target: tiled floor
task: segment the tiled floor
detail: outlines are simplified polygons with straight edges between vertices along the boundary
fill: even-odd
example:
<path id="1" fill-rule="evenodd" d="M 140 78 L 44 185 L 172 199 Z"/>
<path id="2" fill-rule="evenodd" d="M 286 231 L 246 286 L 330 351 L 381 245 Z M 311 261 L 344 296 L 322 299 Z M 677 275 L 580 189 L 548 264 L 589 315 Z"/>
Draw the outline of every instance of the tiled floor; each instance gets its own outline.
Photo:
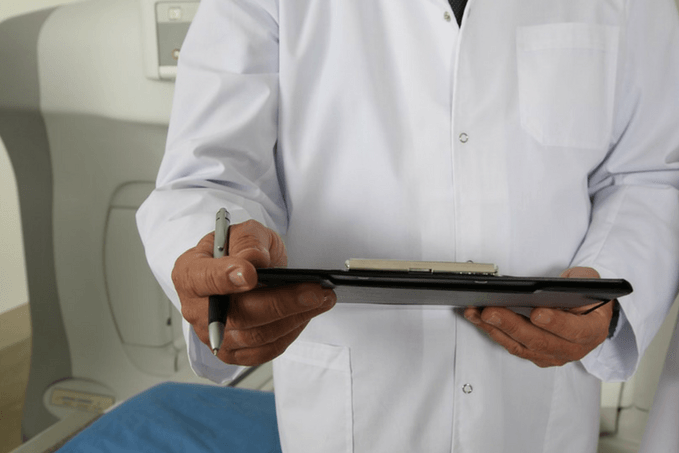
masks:
<path id="1" fill-rule="evenodd" d="M 24 398 L 29 372 L 31 348 L 31 339 L 30 318 L 28 305 L 26 304 L 7 312 L 0 314 L 0 453 L 7 453 L 21 444 L 21 437 L 20 424 Z"/>

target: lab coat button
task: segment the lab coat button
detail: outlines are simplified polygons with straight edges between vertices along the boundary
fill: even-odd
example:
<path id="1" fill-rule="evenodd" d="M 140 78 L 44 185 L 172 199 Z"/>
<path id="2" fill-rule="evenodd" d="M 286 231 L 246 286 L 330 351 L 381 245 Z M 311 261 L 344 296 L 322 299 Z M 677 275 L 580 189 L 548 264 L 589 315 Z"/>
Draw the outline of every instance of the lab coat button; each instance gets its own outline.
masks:
<path id="1" fill-rule="evenodd" d="M 450 13 L 446 11 L 443 16 L 445 21 L 449 22 L 451 21 L 451 17 Z"/>
<path id="2" fill-rule="evenodd" d="M 468 136 L 466 133 L 461 133 L 459 136 L 459 138 L 460 142 L 465 143 L 467 142 L 469 137 Z"/>
<path id="3" fill-rule="evenodd" d="M 471 384 L 464 384 L 462 388 L 463 392 L 466 394 L 470 394 L 473 392 L 473 388 Z"/>

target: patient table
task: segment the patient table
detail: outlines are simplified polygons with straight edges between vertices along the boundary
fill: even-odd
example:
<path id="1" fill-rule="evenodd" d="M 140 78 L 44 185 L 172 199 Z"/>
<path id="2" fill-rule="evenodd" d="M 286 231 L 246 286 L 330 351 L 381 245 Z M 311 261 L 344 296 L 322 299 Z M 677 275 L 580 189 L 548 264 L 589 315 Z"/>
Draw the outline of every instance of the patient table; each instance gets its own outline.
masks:
<path id="1" fill-rule="evenodd" d="M 90 425 L 59 449 L 59 453 L 112 453 L 134 451 L 142 451 L 146 453 L 223 452 L 280 452 L 273 393 L 234 388 L 223 388 L 195 384 L 165 383 L 151 388 L 115 407 Z"/>

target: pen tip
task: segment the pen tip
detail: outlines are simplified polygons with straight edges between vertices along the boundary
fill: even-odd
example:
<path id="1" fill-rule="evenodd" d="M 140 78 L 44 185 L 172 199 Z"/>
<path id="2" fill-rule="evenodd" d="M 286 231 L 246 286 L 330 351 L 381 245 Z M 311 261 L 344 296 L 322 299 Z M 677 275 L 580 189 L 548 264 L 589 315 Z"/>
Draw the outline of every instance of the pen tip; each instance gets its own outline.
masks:
<path id="1" fill-rule="evenodd" d="M 214 348 L 212 352 L 214 353 L 212 354 L 216 356 L 218 352 L 218 349 Z"/>

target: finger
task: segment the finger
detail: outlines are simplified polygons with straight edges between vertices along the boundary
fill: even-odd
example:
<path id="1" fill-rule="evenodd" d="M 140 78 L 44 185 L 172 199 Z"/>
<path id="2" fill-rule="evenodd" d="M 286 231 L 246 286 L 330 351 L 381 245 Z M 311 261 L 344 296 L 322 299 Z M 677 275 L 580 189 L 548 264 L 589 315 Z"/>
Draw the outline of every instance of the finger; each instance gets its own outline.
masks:
<path id="1" fill-rule="evenodd" d="M 571 312 L 546 308 L 536 308 L 531 313 L 530 319 L 533 324 L 569 342 L 583 345 L 603 341 L 607 335 L 612 313 L 612 308 L 603 306 L 586 315 L 582 315 Z"/>
<path id="2" fill-rule="evenodd" d="M 242 330 L 269 324 L 296 314 L 300 314 L 321 308 L 331 309 L 338 299 L 332 290 L 323 288 L 319 284 L 307 283 L 270 289 L 264 288 L 251 291 L 234 298 L 229 308 L 227 320 L 227 328 L 231 329 Z"/>
<path id="3" fill-rule="evenodd" d="M 480 317 L 481 311 L 479 308 L 475 307 L 466 307 L 464 313 L 465 318 L 475 323 L 476 324 L 475 320 L 480 320 Z"/>
<path id="4" fill-rule="evenodd" d="M 251 290 L 256 284 L 257 280 L 255 267 L 284 266 L 288 263 L 283 242 L 278 234 L 253 220 L 231 227 L 229 235 L 230 255 L 216 260 L 213 258 L 214 232 L 205 235 L 195 247 L 182 254 L 175 264 L 172 275 L 173 281 L 180 296 L 192 296 L 203 297 L 214 294 L 230 294 Z"/>
<path id="5" fill-rule="evenodd" d="M 229 246 L 227 250 L 227 255 L 241 257 L 251 262 L 257 267 L 266 267 L 270 266 L 281 267 L 287 265 L 287 257 L 284 244 L 280 236 L 272 230 L 253 220 L 249 220 L 240 224 L 232 225 L 229 229 Z M 204 236 L 194 248 L 195 254 L 206 257 L 213 257 L 214 237 L 214 231 Z"/>
<path id="6" fill-rule="evenodd" d="M 322 313 L 331 309 L 337 301 L 335 294 L 330 290 L 321 290 L 322 303 L 319 307 L 311 308 L 301 307 L 299 312 L 278 318 L 277 315 L 266 315 L 266 311 L 260 309 L 267 304 L 266 299 L 259 297 L 248 297 L 251 295 L 246 293 L 246 303 L 251 303 L 258 311 L 254 314 L 249 311 L 252 307 L 244 306 L 238 298 L 232 298 L 227 315 L 227 322 L 225 327 L 224 346 L 232 338 L 236 342 L 222 348 L 233 349 L 247 347 L 269 343 L 284 335 L 299 325 Z M 193 327 L 201 342 L 209 345 L 208 327 L 206 314 L 208 302 L 206 298 L 194 299 L 192 304 L 182 304 L 182 315 Z M 300 290 L 304 293 L 307 287 L 314 289 L 321 287 L 313 284 L 301 285 Z"/>
<path id="7" fill-rule="evenodd" d="M 568 357 L 575 352 L 576 346 L 555 335 L 536 326 L 527 318 L 504 308 L 491 307 L 483 310 L 481 314 L 481 322 L 479 326 L 495 339 L 494 337 L 511 339 L 511 341 L 505 341 L 501 344 L 516 355 L 519 355 L 519 345 L 531 353 L 548 356 L 558 355 Z M 526 357 L 527 353 L 523 353 L 519 356 Z"/>
<path id="8" fill-rule="evenodd" d="M 211 254 L 208 255 L 198 247 L 186 252 L 177 259 L 172 274 L 173 282 L 181 298 L 204 297 L 217 294 L 230 294 L 247 291 L 254 288 L 257 283 L 257 275 L 254 266 L 246 260 L 236 257 L 225 257 L 214 259 Z"/>
<path id="9" fill-rule="evenodd" d="M 287 256 L 285 250 L 284 244 L 279 235 L 272 230 L 253 220 L 250 220 L 243 223 L 231 226 L 229 237 L 229 255 L 242 258 L 252 263 L 256 268 L 277 267 L 282 267 L 287 265 Z"/>
<path id="10" fill-rule="evenodd" d="M 305 324 L 295 329 L 286 335 L 271 343 L 259 347 L 220 351 L 218 355 L 225 363 L 246 366 L 256 366 L 274 359 L 283 353 L 287 348 L 301 333 L 306 326 Z"/>
<path id="11" fill-rule="evenodd" d="M 507 350 L 511 354 L 524 359 L 530 360 L 538 366 L 543 367 L 560 366 L 574 360 L 568 356 L 561 354 L 555 354 L 552 352 L 546 352 L 528 347 L 515 340 L 499 329 L 490 326 L 487 332 L 491 339 Z"/>
<path id="12" fill-rule="evenodd" d="M 546 342 L 544 343 L 534 336 L 530 336 L 523 338 L 524 343 L 518 341 L 500 328 L 483 321 L 481 317 L 477 315 L 478 310 L 473 311 L 469 310 L 464 316 L 482 330 L 486 332 L 491 339 L 503 347 L 511 354 L 531 361 L 540 367 L 559 366 L 571 361 L 568 355 L 559 353 L 555 354 L 551 346 Z M 574 348 L 565 344 L 567 352 Z M 543 331 L 540 335 L 549 335 Z M 563 348 L 564 345 L 558 345 Z M 524 317 L 524 322 L 527 322 Z"/>
<path id="13" fill-rule="evenodd" d="M 250 348 L 263 346 L 274 342 L 287 335 L 301 326 L 305 325 L 313 318 L 331 309 L 334 304 L 328 303 L 316 309 L 293 315 L 287 317 L 265 325 L 239 330 L 225 328 L 224 347 L 231 350 L 236 349 Z"/>
<path id="14" fill-rule="evenodd" d="M 572 267 L 562 272 L 560 276 L 562 278 L 583 278 L 596 279 L 600 278 L 600 274 L 594 268 L 588 267 Z"/>
<path id="15" fill-rule="evenodd" d="M 569 348 L 568 342 L 533 324 L 530 319 L 504 308 L 491 307 L 483 310 L 481 314 L 481 319 L 484 324 L 499 331 L 519 344 L 532 351 L 539 353 L 551 354 L 553 351 L 557 351 Z"/>
<path id="16" fill-rule="evenodd" d="M 200 256 L 213 257 L 215 231 L 209 233 L 202 237 L 196 246 L 190 251 L 194 252 L 197 257 Z"/>

